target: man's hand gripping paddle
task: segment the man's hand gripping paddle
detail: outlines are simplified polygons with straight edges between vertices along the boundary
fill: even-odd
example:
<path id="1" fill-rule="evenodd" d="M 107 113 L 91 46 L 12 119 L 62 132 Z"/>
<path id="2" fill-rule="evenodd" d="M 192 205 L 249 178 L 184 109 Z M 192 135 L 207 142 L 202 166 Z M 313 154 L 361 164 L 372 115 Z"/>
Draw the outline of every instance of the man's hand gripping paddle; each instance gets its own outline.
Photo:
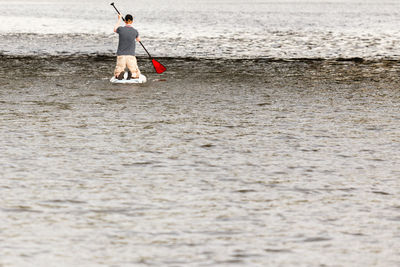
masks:
<path id="1" fill-rule="evenodd" d="M 146 52 L 151 59 L 152 59 L 152 63 L 154 67 L 156 72 L 159 74 L 164 73 L 162 72 L 166 71 L 166 67 L 165 67 L 160 63 L 153 58 L 144 46 L 141 41 L 139 42 Z M 115 7 L 114 2 L 109 5 L 113 6 L 116 11 L 120 16 L 121 14 L 117 8 Z M 125 20 L 122 16 L 123 21 L 125 21 Z"/>

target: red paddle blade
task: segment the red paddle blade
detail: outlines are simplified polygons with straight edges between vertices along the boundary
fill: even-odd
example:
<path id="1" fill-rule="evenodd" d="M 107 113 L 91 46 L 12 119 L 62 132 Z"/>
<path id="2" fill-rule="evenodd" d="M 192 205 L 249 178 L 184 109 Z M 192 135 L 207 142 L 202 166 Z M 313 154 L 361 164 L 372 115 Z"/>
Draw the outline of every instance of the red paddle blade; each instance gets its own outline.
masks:
<path id="1" fill-rule="evenodd" d="M 165 67 L 160 63 L 154 59 L 152 59 L 152 62 L 155 69 L 158 74 L 160 74 L 164 72 L 165 70 L 166 72 L 166 67 Z"/>

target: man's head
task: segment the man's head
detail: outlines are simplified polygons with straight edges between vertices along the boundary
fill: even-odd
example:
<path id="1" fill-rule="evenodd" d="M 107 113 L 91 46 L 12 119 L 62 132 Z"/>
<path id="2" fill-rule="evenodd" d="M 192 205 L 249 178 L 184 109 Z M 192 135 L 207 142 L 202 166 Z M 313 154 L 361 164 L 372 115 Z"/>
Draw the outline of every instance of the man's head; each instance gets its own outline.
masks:
<path id="1" fill-rule="evenodd" d="M 133 21 L 133 16 L 129 14 L 128 13 L 125 17 L 125 21 L 127 24 L 131 24 Z"/>

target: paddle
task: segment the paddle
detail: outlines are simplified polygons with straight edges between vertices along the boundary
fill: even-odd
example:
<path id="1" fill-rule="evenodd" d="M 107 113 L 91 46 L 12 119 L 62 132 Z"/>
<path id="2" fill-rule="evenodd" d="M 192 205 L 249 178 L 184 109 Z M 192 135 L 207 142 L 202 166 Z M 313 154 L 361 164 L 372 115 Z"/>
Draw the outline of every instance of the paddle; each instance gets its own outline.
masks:
<path id="1" fill-rule="evenodd" d="M 139 42 L 144 49 L 148 55 L 152 60 L 152 63 L 154 67 L 156 72 L 159 74 L 164 73 L 162 72 L 166 71 L 166 67 L 165 67 L 160 63 L 153 58 L 144 46 L 140 40 Z M 117 8 L 115 6 L 113 1 L 110 5 L 113 6 L 116 11 L 120 16 L 121 14 Z M 122 19 L 125 23 L 125 20 L 122 16 Z"/>

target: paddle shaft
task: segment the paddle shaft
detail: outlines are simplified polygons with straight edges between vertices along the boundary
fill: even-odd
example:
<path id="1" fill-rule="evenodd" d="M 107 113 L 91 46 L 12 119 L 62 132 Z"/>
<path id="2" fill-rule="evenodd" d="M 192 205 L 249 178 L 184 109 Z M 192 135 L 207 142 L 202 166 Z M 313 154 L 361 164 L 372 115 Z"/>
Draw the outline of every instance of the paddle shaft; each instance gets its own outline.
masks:
<path id="1" fill-rule="evenodd" d="M 115 7 L 114 2 L 109 5 L 112 5 L 118 14 L 122 16 L 121 14 L 117 8 Z M 124 21 L 126 20 L 122 17 L 122 20 Z"/>
<path id="2" fill-rule="evenodd" d="M 151 59 L 152 57 L 145 47 L 144 46 L 140 40 L 139 42 L 146 52 Z"/>

